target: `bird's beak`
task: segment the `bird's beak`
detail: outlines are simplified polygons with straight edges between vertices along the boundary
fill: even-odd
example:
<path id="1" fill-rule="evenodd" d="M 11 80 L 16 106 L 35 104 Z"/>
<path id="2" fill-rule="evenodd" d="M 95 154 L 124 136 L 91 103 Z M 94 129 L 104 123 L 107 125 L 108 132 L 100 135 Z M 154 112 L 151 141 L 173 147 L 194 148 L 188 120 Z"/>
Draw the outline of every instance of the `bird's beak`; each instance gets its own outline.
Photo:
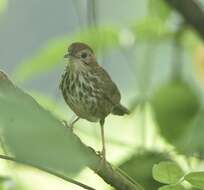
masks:
<path id="1" fill-rule="evenodd" d="M 70 56 L 69 53 L 66 53 L 64 56 L 64 58 L 68 58 Z"/>

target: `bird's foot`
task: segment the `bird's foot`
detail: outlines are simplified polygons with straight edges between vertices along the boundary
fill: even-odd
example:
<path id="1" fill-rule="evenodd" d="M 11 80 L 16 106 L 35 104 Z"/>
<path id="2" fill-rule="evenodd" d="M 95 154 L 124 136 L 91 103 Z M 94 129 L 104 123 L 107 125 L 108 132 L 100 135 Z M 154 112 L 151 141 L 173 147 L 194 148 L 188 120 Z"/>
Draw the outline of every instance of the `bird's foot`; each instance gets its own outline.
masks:
<path id="1" fill-rule="evenodd" d="M 100 156 L 101 159 L 106 160 L 106 155 L 104 150 L 100 151 L 97 151 L 97 155 Z"/>
<path id="2" fill-rule="evenodd" d="M 98 173 L 102 168 L 106 166 L 106 160 L 105 151 L 103 150 L 101 151 L 97 151 L 97 155 L 101 156 L 100 157 L 99 165 L 97 169 L 96 168 L 96 173 Z"/>
<path id="3" fill-rule="evenodd" d="M 68 124 L 66 120 L 62 120 L 63 125 L 70 129 L 71 129 L 72 132 L 73 130 L 73 124 L 72 123 Z"/>

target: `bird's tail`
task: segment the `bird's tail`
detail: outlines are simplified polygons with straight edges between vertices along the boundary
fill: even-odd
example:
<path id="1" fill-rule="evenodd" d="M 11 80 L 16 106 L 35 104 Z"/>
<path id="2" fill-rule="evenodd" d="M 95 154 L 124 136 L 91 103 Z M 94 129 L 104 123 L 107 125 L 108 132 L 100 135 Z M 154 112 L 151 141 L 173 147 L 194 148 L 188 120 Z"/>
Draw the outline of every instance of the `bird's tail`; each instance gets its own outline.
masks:
<path id="1" fill-rule="evenodd" d="M 122 105 L 120 104 L 118 104 L 114 106 L 112 112 L 111 113 L 115 115 L 122 115 L 129 114 L 130 113 L 128 109 Z"/>

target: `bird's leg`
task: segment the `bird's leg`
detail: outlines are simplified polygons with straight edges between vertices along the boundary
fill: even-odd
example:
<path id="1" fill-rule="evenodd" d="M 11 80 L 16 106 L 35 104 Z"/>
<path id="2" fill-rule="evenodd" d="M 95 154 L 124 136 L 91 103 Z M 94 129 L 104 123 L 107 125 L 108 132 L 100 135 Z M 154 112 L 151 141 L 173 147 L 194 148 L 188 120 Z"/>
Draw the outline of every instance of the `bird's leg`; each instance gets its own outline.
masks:
<path id="1" fill-rule="evenodd" d="M 100 120 L 101 136 L 102 140 L 102 149 L 101 153 L 103 161 L 105 162 L 106 160 L 106 155 L 105 142 L 104 127 L 104 125 L 105 119 L 101 119 L 103 120 Z"/>
<path id="2" fill-rule="evenodd" d="M 104 127 L 104 125 L 105 119 L 101 119 L 103 120 L 100 120 L 101 135 L 102 141 L 102 150 L 103 151 L 99 152 L 99 155 L 101 158 L 99 162 L 99 167 L 96 172 L 97 174 L 99 170 L 100 172 L 101 168 L 103 168 L 106 164 L 106 155 L 105 142 Z"/>
<path id="3" fill-rule="evenodd" d="M 72 131 L 74 127 L 74 124 L 81 118 L 77 116 L 69 123 L 68 127 L 69 125 L 69 129 L 70 127 Z"/>

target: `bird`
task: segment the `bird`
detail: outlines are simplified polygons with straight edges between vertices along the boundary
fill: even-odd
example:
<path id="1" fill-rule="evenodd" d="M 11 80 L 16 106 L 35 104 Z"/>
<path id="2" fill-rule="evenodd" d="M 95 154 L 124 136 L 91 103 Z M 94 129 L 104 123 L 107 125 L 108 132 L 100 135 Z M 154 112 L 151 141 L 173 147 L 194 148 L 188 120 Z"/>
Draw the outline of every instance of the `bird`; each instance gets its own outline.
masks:
<path id="1" fill-rule="evenodd" d="M 121 95 L 118 88 L 104 68 L 98 64 L 95 53 L 92 48 L 88 45 L 84 43 L 80 42 L 73 42 L 68 48 L 64 56 L 66 64 L 65 69 L 62 75 L 59 87 L 62 93 L 64 99 L 66 103 L 76 115 L 76 118 L 71 122 L 70 126 L 72 129 L 74 125 L 80 118 L 85 119 L 91 122 L 99 122 L 100 124 L 102 144 L 102 150 L 100 154 L 103 160 L 106 160 L 106 154 L 105 141 L 104 128 L 105 118 L 110 114 L 122 116 L 122 115 L 129 114 L 129 110 L 124 106 L 120 103 Z"/>

